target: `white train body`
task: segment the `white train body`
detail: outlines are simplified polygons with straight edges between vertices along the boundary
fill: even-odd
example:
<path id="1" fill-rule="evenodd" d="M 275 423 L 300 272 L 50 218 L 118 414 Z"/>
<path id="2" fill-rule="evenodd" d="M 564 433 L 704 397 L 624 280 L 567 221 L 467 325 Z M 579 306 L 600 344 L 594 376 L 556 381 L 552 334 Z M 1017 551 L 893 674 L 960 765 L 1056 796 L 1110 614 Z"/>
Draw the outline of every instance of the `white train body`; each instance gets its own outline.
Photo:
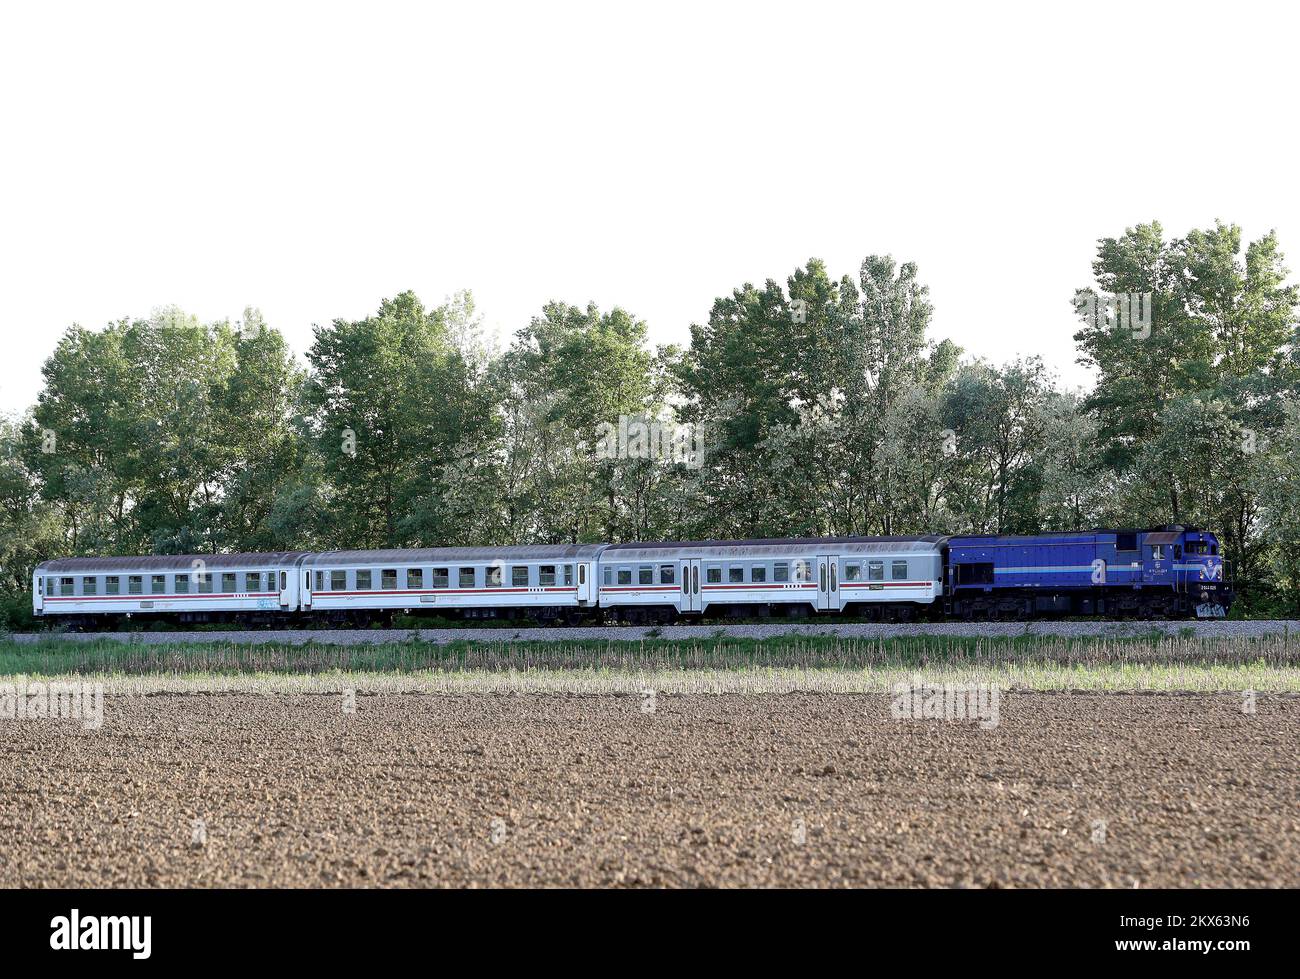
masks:
<path id="1" fill-rule="evenodd" d="M 608 546 L 600 554 L 600 606 L 606 609 L 634 608 L 641 609 L 671 608 L 679 614 L 705 613 L 713 606 L 797 607 L 801 610 L 839 612 L 854 604 L 931 604 L 942 595 L 942 537 L 896 537 L 892 538 L 827 538 L 627 544 Z"/>
<path id="2" fill-rule="evenodd" d="M 942 537 L 844 538 L 410 549 L 62 559 L 39 564 L 33 579 L 33 607 L 38 618 L 92 621 L 128 616 L 195 621 L 251 618 L 260 621 L 317 620 L 344 622 L 397 613 L 452 613 L 464 617 L 527 616 L 573 620 L 593 612 L 633 621 L 662 621 L 714 612 L 796 613 L 914 609 L 932 605 L 942 594 Z"/>
<path id="3" fill-rule="evenodd" d="M 159 616 L 201 617 L 231 613 L 277 615 L 298 611 L 300 604 L 297 569 L 306 552 L 279 552 L 214 555 L 158 556 L 61 559 L 42 563 L 35 569 L 33 581 L 33 608 L 38 617 L 83 616 Z"/>

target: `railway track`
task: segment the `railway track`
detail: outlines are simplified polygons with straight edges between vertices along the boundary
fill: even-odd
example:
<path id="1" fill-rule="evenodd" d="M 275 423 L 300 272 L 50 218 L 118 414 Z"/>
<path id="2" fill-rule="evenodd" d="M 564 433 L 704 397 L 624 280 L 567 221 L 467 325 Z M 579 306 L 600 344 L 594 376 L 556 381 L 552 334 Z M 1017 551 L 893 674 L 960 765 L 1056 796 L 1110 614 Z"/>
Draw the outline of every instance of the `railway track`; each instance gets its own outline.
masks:
<path id="1" fill-rule="evenodd" d="M 1199 638 L 1253 637 L 1300 632 L 1300 620 L 1210 621 L 1043 621 L 1023 623 L 793 623 L 681 625 L 654 627 L 614 626 L 319 630 L 276 630 L 61 633 L 46 632 L 13 634 L 13 640 L 22 644 L 53 640 L 71 642 L 112 641 L 147 644 L 205 643 L 264 644 L 296 644 L 362 645 L 412 641 L 441 644 L 459 641 L 484 642 L 594 640 L 629 641 L 652 639 L 697 641 L 723 637 L 757 639 L 810 636 L 830 636 L 861 639 L 927 635 L 985 637 L 1012 637 L 1026 635 L 1078 637 L 1099 636 L 1111 637 L 1146 636 L 1156 632 L 1172 636 L 1189 635 Z"/>

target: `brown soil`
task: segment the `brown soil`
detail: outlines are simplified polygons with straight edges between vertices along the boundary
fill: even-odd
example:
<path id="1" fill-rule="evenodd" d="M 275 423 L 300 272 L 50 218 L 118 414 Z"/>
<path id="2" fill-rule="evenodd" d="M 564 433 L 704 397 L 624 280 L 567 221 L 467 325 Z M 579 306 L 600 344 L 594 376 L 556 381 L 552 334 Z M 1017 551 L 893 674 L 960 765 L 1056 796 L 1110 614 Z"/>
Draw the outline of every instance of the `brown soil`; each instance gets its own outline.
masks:
<path id="1" fill-rule="evenodd" d="M 294 886 L 701 885 L 1142 886 L 1294 886 L 1300 883 L 1300 698 L 1260 695 L 1255 714 L 1243 713 L 1241 696 L 1006 694 L 993 731 L 963 722 L 893 720 L 888 696 L 796 695 L 659 697 L 647 713 L 640 698 L 603 696 L 360 696 L 349 714 L 337 696 L 168 696 L 107 698 L 103 728 L 92 732 L 71 721 L 0 720 L 0 886 Z"/>

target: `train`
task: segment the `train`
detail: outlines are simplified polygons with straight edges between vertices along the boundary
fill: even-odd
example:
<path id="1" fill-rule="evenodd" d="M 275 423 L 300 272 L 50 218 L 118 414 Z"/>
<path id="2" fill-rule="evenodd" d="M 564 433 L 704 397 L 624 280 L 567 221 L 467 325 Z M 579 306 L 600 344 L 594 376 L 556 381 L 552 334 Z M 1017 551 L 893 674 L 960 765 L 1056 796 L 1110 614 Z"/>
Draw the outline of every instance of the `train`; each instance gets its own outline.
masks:
<path id="1" fill-rule="evenodd" d="M 75 630 L 233 622 L 252 627 L 359 627 L 391 623 L 399 616 L 469 619 L 524 619 L 570 625 L 593 623 L 667 624 L 711 617 L 784 618 L 843 615 L 884 622 L 939 620 L 1017 620 L 1077 616 L 1120 618 L 1216 618 L 1226 616 L 1234 597 L 1216 535 L 1193 527 L 1165 526 L 1142 530 L 1099 530 L 1031 535 L 839 537 L 478 547 L 461 547 L 63 558 L 42 562 L 33 573 L 33 614 L 47 626 Z"/>

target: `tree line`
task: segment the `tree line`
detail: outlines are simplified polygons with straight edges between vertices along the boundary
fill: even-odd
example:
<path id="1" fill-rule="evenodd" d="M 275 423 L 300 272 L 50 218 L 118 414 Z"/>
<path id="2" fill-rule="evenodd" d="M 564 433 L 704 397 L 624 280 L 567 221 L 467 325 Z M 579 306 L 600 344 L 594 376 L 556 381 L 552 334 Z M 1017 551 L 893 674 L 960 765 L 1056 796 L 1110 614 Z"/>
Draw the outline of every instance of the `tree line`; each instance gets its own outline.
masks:
<path id="1" fill-rule="evenodd" d="M 1184 522 L 1219 532 L 1250 607 L 1262 612 L 1300 607 L 1300 359 L 1296 302 L 1275 234 L 1244 243 L 1238 226 L 1221 224 L 1171 239 L 1153 222 L 1099 241 L 1089 283 L 1073 298 L 1082 314 L 1076 340 L 1079 360 L 1097 371 L 1092 391 L 1068 391 L 1037 357 L 994 365 L 931 335 L 932 305 L 916 265 L 870 255 L 855 275 L 836 278 L 816 259 L 780 281 L 739 285 L 690 330 L 690 345 L 649 347 L 645 323 L 629 311 L 550 302 L 499 351 L 487 341 L 471 295 L 463 292 L 430 309 L 410 291 L 383 301 L 373 316 L 318 325 L 303 364 L 254 308 L 236 322 L 204 323 L 174 307 L 95 330 L 70 326 L 43 367 L 44 388 L 24 417 L 4 419 L 0 488 L 0 582 L 14 617 L 29 599 L 31 567 L 52 556 L 859 534 L 1009 533 Z M 689 451 L 663 452 L 665 426 Z M 1127 297 L 1141 306 L 1143 329 L 1134 328 Z"/>

